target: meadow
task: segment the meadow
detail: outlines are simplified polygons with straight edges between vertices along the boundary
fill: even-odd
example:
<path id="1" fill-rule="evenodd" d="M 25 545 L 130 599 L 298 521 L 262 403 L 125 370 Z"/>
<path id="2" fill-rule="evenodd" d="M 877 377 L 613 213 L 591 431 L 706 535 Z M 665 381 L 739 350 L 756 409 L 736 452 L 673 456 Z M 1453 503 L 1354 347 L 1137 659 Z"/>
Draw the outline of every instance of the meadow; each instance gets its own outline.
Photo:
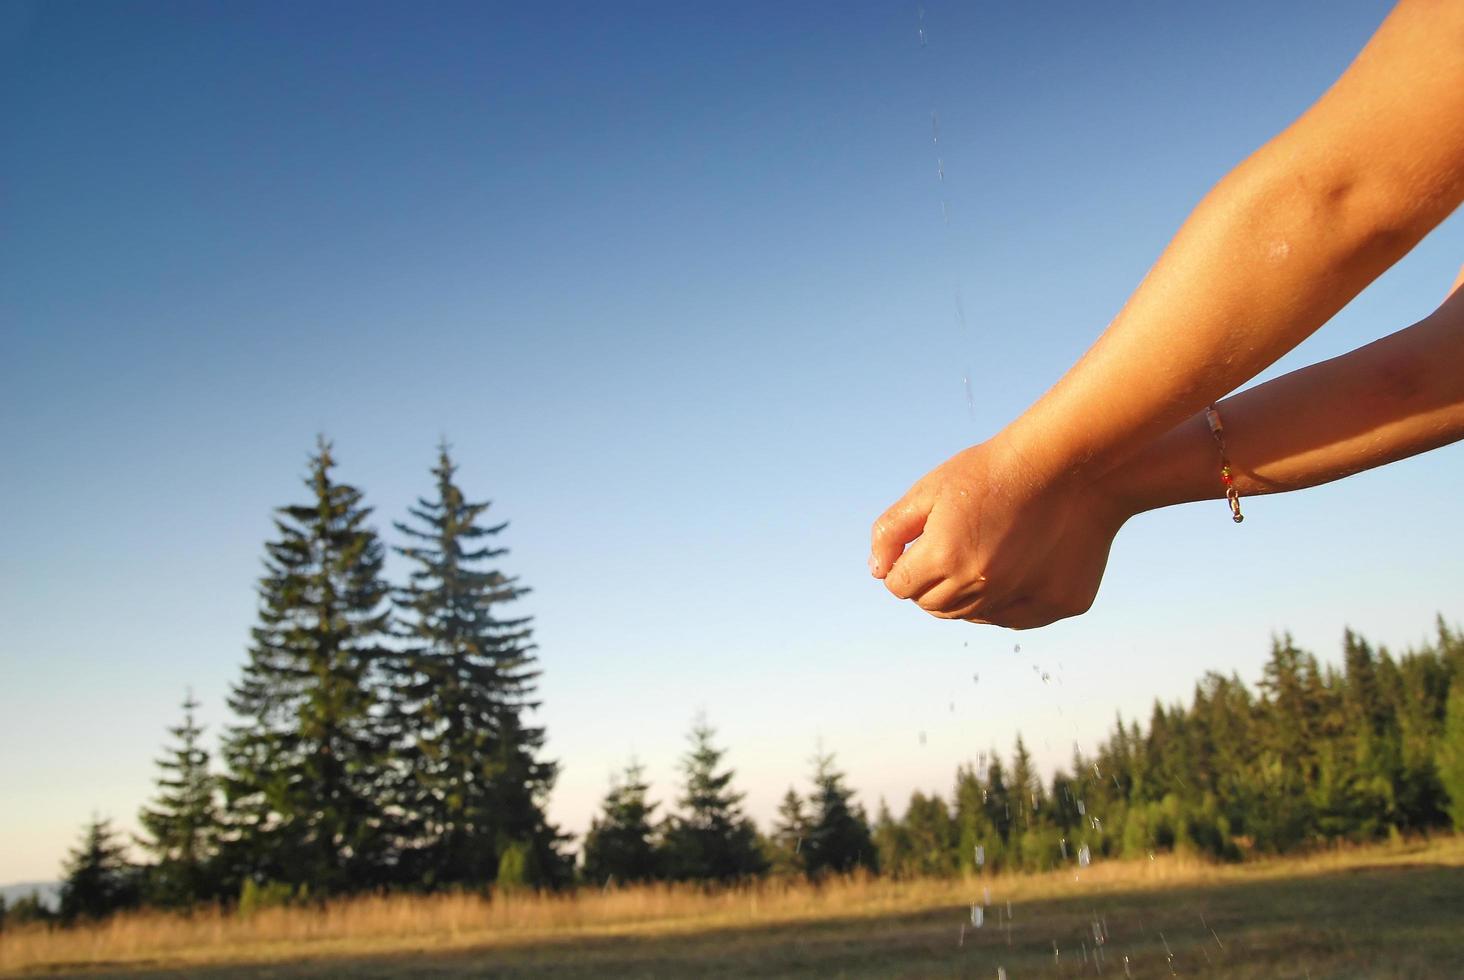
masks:
<path id="1" fill-rule="evenodd" d="M 566 894 L 371 896 L 302 907 L 263 909 L 246 916 L 210 908 L 187 915 L 140 913 L 73 930 L 21 929 L 0 935 L 0 973 L 7 975 L 167 976 L 208 978 L 558 976 L 999 977 L 1047 976 L 1442 977 L 1464 975 L 1464 836 L 1329 850 L 1299 857 L 1221 866 L 1170 854 L 1133 862 L 1100 862 L 1078 872 L 909 880 L 856 876 L 814 886 L 800 881 L 770 881 L 718 891 L 668 885 L 582 890 Z"/>

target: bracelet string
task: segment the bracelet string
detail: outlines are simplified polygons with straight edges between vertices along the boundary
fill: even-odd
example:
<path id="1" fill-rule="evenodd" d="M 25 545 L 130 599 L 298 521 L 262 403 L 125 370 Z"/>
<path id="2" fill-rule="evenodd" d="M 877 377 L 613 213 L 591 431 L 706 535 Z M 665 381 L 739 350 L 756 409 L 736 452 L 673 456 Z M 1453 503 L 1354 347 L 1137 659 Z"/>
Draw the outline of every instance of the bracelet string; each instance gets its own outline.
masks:
<path id="1" fill-rule="evenodd" d="M 1206 411 L 1206 419 L 1211 433 L 1217 445 L 1221 461 L 1221 482 L 1225 489 L 1225 496 L 1230 508 L 1233 521 L 1238 524 L 1245 520 L 1241 512 L 1239 491 L 1235 484 L 1224 438 L 1224 427 L 1216 407 L 1212 404 Z"/>

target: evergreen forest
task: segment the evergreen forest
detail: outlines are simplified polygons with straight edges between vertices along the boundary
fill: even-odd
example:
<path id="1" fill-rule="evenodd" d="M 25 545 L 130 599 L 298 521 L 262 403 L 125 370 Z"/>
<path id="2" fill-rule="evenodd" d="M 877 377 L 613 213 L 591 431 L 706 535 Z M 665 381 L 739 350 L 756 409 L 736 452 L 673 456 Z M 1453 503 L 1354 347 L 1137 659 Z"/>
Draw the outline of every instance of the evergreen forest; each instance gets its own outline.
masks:
<path id="1" fill-rule="evenodd" d="M 143 833 L 129 841 L 100 816 L 87 823 L 65 865 L 59 910 L 34 898 L 0 906 L 0 928 L 34 921 L 91 922 L 122 909 L 219 903 L 244 910 L 368 891 L 556 889 L 656 881 L 732 882 L 758 876 L 943 875 L 1083 866 L 1094 860 L 1182 850 L 1222 862 L 1352 841 L 1464 829 L 1464 634 L 1439 618 L 1431 642 L 1397 655 L 1345 631 L 1339 662 L 1323 662 L 1281 635 L 1255 683 L 1211 672 L 1198 681 L 1188 704 L 1155 704 L 1146 724 L 1118 719 L 1104 742 L 1044 779 L 1019 734 L 1008 756 L 986 748 L 956 770 L 948 796 L 915 791 L 898 814 L 882 801 L 871 819 L 831 753 L 816 753 L 805 786 L 788 788 L 769 827 L 755 826 L 713 727 L 700 715 L 691 723 L 675 798 L 655 801 L 639 763 L 615 775 L 579 847 L 545 815 L 559 766 L 544 756 L 545 731 L 533 723 L 539 668 L 532 621 L 514 610 L 529 588 L 501 570 L 506 524 L 463 493 L 448 446 L 440 447 L 427 492 L 396 522 L 390 546 L 377 533 L 362 491 L 337 479 L 333 447 L 322 438 L 310 460 L 301 502 L 277 508 L 258 586 L 258 613 L 228 705 L 234 719 L 211 750 L 190 692 L 157 765 L 156 792 L 137 817 Z M 409 570 L 402 582 L 383 576 L 388 546 Z"/>

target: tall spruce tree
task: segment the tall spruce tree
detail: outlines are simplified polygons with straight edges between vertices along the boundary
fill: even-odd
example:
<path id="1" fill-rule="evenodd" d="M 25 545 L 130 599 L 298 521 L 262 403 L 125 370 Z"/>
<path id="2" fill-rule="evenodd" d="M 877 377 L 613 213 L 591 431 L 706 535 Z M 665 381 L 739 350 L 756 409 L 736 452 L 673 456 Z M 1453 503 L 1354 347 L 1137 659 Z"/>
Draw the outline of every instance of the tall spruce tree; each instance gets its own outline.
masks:
<path id="1" fill-rule="evenodd" d="M 620 776 L 613 778 L 610 790 L 602 805 L 602 814 L 593 819 L 583 845 L 585 879 L 593 883 L 636 882 L 659 878 L 659 864 L 651 817 L 658 804 L 648 802 L 649 785 L 645 782 L 644 769 L 638 762 L 631 762 Z"/>
<path id="2" fill-rule="evenodd" d="M 700 714 L 694 722 L 689 738 L 691 749 L 683 759 L 684 794 L 678 801 L 681 811 L 669 820 L 664 833 L 664 844 L 669 873 L 673 878 L 725 881 L 762 874 L 767 867 L 758 845 L 756 829 L 741 810 L 742 795 L 731 788 L 734 771 L 720 769 L 725 752 L 713 744 L 714 731 Z"/>
<path id="3" fill-rule="evenodd" d="M 177 743 L 157 764 L 162 774 L 157 778 L 158 794 L 154 801 L 139 812 L 139 821 L 147 835 L 138 842 L 157 861 L 147 872 L 146 898 L 151 904 L 185 907 L 212 896 L 209 868 L 215 850 L 219 828 L 216 802 L 217 782 L 209 770 L 210 754 L 199 745 L 203 730 L 195 721 L 194 712 L 200 706 L 189 690 L 182 704 L 184 716 L 183 723 L 168 730 Z"/>
<path id="4" fill-rule="evenodd" d="M 358 489 L 334 480 L 331 445 L 321 438 L 305 481 L 313 497 L 308 503 L 279 508 L 275 522 L 279 538 L 266 544 L 265 574 L 259 582 L 260 608 L 247 664 L 228 702 L 242 722 L 228 730 L 224 750 L 228 771 L 223 781 L 231 817 L 225 844 L 236 875 L 277 880 L 328 893 L 369 887 L 382 881 L 389 854 L 388 833 L 379 799 L 385 774 L 385 746 L 373 678 L 389 625 L 388 590 L 381 574 L 385 550 L 366 521 L 371 512 Z"/>
<path id="5" fill-rule="evenodd" d="M 60 918 L 68 924 L 83 920 L 96 920 L 137 904 L 138 894 L 136 870 L 127 859 L 124 845 L 108 820 L 95 816 L 84 829 L 80 844 L 70 852 L 63 869 L 64 878 L 60 898 Z"/>
<path id="6" fill-rule="evenodd" d="M 396 591 L 397 619 L 408 644 L 391 657 L 392 715 L 407 771 L 396 796 L 409 821 L 408 837 L 416 842 L 410 862 L 413 878 L 425 885 L 492 883 L 505 859 L 532 886 L 566 883 L 572 866 L 560 850 L 564 837 L 546 820 L 545 807 L 558 765 L 538 758 L 544 742 L 544 729 L 527 724 L 524 716 L 540 705 L 533 698 L 538 672 L 529 617 L 502 616 L 499 611 L 528 592 L 516 579 L 484 565 L 506 555 L 508 549 L 489 545 L 508 525 L 481 523 L 489 502 L 468 502 L 454 480 L 456 468 L 444 444 L 435 467 L 436 493 L 408 510 L 415 522 L 394 525 L 411 543 L 396 550 L 413 564 L 406 587 Z"/>
<path id="7" fill-rule="evenodd" d="M 853 791 L 845 785 L 845 775 L 835 768 L 833 755 L 820 752 L 814 757 L 813 791 L 810 795 L 812 813 L 810 817 L 805 862 L 810 877 L 831 873 L 846 874 L 861 867 L 871 871 L 878 869 L 877 852 L 873 845 L 868 820 L 862 807 L 852 801 Z"/>

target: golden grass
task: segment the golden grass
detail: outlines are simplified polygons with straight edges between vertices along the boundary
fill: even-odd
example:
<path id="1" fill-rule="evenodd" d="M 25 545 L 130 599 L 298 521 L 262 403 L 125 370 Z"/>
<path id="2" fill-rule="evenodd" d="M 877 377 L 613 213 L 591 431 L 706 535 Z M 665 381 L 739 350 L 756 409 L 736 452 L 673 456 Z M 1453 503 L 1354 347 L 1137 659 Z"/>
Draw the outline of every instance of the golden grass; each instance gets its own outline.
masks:
<path id="1" fill-rule="evenodd" d="M 980 899 L 988 888 L 994 902 L 1105 895 L 1309 875 L 1402 864 L 1464 867 L 1464 837 L 1452 836 L 1426 841 L 1336 848 L 1297 857 L 1222 866 L 1171 854 L 1150 860 L 1098 862 L 1077 874 L 1072 870 L 1032 875 L 1006 874 L 948 879 L 891 880 L 860 875 L 815 886 L 799 881 L 770 881 L 711 891 L 686 886 L 656 885 L 565 893 L 497 896 L 492 902 L 476 895 L 386 895 L 351 898 L 308 907 L 266 909 L 245 917 L 211 908 L 186 915 L 150 912 L 119 916 L 98 925 L 67 930 L 25 929 L 0 933 L 0 972 L 16 973 L 96 966 L 194 966 L 550 944 L 564 940 L 609 936 L 654 936 L 833 919 L 875 918 L 965 905 Z"/>

